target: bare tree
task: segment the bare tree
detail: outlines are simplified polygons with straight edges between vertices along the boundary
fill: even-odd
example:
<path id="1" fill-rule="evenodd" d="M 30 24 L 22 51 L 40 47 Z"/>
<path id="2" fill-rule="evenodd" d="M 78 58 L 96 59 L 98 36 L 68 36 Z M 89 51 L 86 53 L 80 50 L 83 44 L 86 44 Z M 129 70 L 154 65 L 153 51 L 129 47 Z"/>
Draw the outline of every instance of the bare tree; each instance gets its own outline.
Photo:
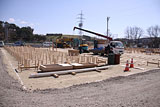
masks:
<path id="1" fill-rule="evenodd" d="M 153 26 L 152 26 L 147 29 L 147 31 L 150 37 L 156 37 L 160 36 L 160 27 L 157 25 Z"/>
<path id="2" fill-rule="evenodd" d="M 156 48 L 158 48 L 160 43 L 160 27 L 157 25 L 153 26 L 152 26 L 147 29 L 147 32 L 150 37 L 151 41 L 151 45 L 150 43 L 151 47 Z"/>
<path id="3" fill-rule="evenodd" d="M 130 39 L 129 43 L 134 44 L 132 43 L 139 44 L 139 40 L 143 35 L 144 32 L 142 28 L 138 27 L 127 27 L 125 32 L 127 40 L 128 39 Z"/>
<path id="4" fill-rule="evenodd" d="M 136 42 L 137 40 L 137 44 L 139 44 L 139 39 L 143 36 L 144 32 L 142 28 L 138 27 L 134 27 L 132 28 L 133 30 L 133 37 Z"/>
<path id="5" fill-rule="evenodd" d="M 128 39 L 126 46 L 130 47 L 133 43 L 133 41 L 132 34 L 133 36 L 132 28 L 131 27 L 127 27 L 125 31 L 126 38 Z"/>
<path id="6" fill-rule="evenodd" d="M 131 27 L 127 27 L 125 31 L 126 37 L 127 39 L 131 39 L 132 35 L 132 28 Z"/>

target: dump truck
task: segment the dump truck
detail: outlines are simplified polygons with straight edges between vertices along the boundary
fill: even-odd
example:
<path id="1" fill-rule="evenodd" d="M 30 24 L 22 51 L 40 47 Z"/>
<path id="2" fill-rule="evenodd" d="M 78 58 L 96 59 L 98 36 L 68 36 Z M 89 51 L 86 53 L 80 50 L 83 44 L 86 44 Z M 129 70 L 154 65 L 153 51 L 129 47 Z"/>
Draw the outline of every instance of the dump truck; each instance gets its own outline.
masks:
<path id="1" fill-rule="evenodd" d="M 78 27 L 74 27 L 73 30 L 77 29 L 82 31 L 96 35 L 100 37 L 104 38 L 106 39 L 100 40 L 95 40 L 94 43 L 94 49 L 89 50 L 89 52 L 93 52 L 95 54 L 99 54 L 103 55 L 106 54 L 108 55 L 110 53 L 119 54 L 123 54 L 124 52 L 124 47 L 122 42 L 120 41 L 113 41 L 113 40 L 112 38 L 98 33 L 84 29 Z"/>

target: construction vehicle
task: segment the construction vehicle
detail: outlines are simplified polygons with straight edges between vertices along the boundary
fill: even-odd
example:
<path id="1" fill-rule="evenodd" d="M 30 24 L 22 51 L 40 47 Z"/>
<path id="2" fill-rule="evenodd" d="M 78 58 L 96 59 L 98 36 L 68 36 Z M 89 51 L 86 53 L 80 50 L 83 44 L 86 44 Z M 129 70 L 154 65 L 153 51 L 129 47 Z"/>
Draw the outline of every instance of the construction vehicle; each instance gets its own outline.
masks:
<path id="1" fill-rule="evenodd" d="M 78 49 L 80 54 L 83 53 L 88 53 L 89 52 L 88 49 L 88 44 L 87 44 L 85 39 L 82 37 L 81 38 L 77 38 L 75 39 L 74 37 L 73 42 L 73 47 L 74 49 Z"/>
<path id="2" fill-rule="evenodd" d="M 57 38 L 56 41 L 57 48 L 70 48 L 71 47 L 70 44 L 72 42 L 72 38 L 68 38 L 60 36 L 60 37 Z"/>
<path id="3" fill-rule="evenodd" d="M 94 53 L 95 54 L 99 54 L 103 55 L 106 54 L 108 55 L 110 53 L 119 54 L 123 54 L 124 52 L 124 47 L 122 42 L 118 41 L 112 41 L 114 40 L 110 37 L 97 33 L 95 33 L 95 32 L 83 29 L 82 28 L 74 27 L 73 31 L 74 30 L 77 29 L 82 31 L 86 31 L 85 32 L 93 34 L 98 36 L 101 37 L 105 38 L 105 41 L 104 39 L 102 40 L 95 40 L 94 43 L 94 49 L 89 50 L 89 51 Z"/>
<path id="4" fill-rule="evenodd" d="M 85 43 L 85 40 L 82 40 L 82 42 L 79 46 L 79 48 L 78 46 L 80 54 L 83 53 L 88 53 L 89 52 L 88 49 L 88 44 Z"/>

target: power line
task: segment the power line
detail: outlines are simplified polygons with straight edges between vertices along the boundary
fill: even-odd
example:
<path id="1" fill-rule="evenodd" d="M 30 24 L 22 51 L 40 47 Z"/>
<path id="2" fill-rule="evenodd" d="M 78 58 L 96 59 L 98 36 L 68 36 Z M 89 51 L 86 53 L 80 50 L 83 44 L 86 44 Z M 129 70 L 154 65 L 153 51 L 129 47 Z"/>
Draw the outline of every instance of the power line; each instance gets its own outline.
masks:
<path id="1" fill-rule="evenodd" d="M 80 14 L 77 15 L 80 17 L 76 18 L 80 20 L 78 21 L 79 23 L 78 25 L 81 29 L 83 26 L 83 22 L 85 21 L 82 21 L 86 18 L 83 18 L 84 14 L 82 12 L 82 10 Z M 82 37 L 82 31 L 80 29 L 79 33 Z"/>

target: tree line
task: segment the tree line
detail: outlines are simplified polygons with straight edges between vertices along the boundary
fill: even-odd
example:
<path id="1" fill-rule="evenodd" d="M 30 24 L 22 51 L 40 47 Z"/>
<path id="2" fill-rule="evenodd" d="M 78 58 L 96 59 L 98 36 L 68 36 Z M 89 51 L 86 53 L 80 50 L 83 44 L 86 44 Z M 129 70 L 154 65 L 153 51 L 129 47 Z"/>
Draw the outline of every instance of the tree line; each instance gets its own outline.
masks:
<path id="1" fill-rule="evenodd" d="M 6 42 L 25 41 L 23 42 L 45 42 L 43 41 L 47 40 L 46 36 L 41 35 L 37 34 L 33 34 L 34 29 L 28 26 L 26 27 L 20 27 L 12 23 L 11 23 L 0 21 L 0 40 L 2 40 Z M 150 26 L 150 27 L 146 29 L 146 32 L 147 36 L 145 35 L 145 31 L 141 28 L 136 26 L 132 27 L 127 27 L 125 30 L 125 36 L 127 40 L 128 38 L 128 44 L 126 45 L 130 46 L 136 44 L 138 45 L 140 42 L 140 40 L 142 37 L 147 37 L 150 41 L 148 45 L 149 47 L 154 48 L 158 48 L 160 44 L 160 26 L 156 25 L 154 26 Z"/>
<path id="2" fill-rule="evenodd" d="M 148 46 L 152 48 L 158 48 L 160 45 L 160 26 L 156 25 L 154 26 L 150 26 L 150 27 L 146 29 L 146 36 L 145 34 L 144 36 L 145 32 L 142 28 L 138 27 L 134 26 L 136 27 L 127 27 L 125 31 L 126 38 L 129 40 L 128 45 L 129 46 L 133 44 L 138 44 L 140 43 L 140 39 L 143 37 L 144 37 L 148 38 L 150 42 L 149 42 Z"/>
<path id="3" fill-rule="evenodd" d="M 11 23 L 0 21 L 0 40 L 2 40 L 6 42 L 13 42 L 17 41 L 32 42 L 42 42 L 46 40 L 46 36 L 44 36 L 37 34 L 33 34 L 34 29 L 28 26 L 26 27 L 21 27 L 21 28 L 18 26 L 12 23 Z"/>

